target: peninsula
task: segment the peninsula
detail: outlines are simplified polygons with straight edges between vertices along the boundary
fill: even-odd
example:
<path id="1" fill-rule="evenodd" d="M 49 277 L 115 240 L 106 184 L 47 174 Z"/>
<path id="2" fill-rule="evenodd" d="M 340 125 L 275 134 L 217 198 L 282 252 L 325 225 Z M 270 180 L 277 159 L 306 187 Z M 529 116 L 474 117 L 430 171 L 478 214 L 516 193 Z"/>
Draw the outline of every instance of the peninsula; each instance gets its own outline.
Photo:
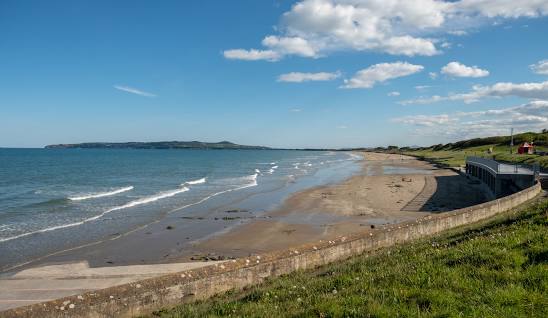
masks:
<path id="1" fill-rule="evenodd" d="M 47 149 L 64 149 L 75 148 L 98 149 L 242 149 L 263 150 L 270 149 L 270 147 L 241 145 L 226 141 L 219 142 L 215 143 L 195 141 L 163 141 L 159 142 L 95 142 L 71 144 L 57 144 L 44 146 Z"/>

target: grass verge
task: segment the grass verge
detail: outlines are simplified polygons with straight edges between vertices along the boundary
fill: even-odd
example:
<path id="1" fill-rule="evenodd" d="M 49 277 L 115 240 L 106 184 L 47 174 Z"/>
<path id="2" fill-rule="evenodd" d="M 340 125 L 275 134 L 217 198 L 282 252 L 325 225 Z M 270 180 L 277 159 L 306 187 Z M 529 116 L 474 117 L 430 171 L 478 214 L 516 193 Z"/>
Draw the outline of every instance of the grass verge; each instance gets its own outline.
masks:
<path id="1" fill-rule="evenodd" d="M 464 166 L 466 157 L 469 156 L 478 156 L 496 160 L 501 162 L 531 165 L 537 163 L 544 169 L 548 169 L 548 156 L 517 154 L 514 148 L 514 153 L 510 155 L 508 147 L 493 145 L 485 145 L 483 146 L 472 147 L 464 149 L 447 149 L 435 150 L 432 148 L 427 148 L 423 149 L 402 151 L 402 153 L 431 161 L 442 166 L 451 167 L 455 167 Z M 488 149 L 492 149 L 492 153 L 488 153 Z"/>
<path id="2" fill-rule="evenodd" d="M 214 317 L 221 316 L 270 317 L 498 317 L 548 317 L 548 200 L 544 199 L 530 204 L 524 209 L 513 211 L 482 223 L 453 230 L 439 236 L 379 251 L 373 254 L 365 254 L 343 261 L 321 267 L 313 271 L 303 271 L 270 280 L 258 286 L 251 287 L 243 291 L 234 291 L 203 301 L 182 305 L 173 309 L 156 312 L 153 316 L 166 317 Z"/>

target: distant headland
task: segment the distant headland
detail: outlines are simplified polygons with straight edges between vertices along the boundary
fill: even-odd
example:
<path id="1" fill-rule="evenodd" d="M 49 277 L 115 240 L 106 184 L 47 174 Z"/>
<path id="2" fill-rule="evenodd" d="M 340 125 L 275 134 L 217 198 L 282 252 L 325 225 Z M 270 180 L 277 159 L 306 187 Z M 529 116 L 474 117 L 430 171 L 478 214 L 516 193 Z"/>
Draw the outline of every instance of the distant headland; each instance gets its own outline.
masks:
<path id="1" fill-rule="evenodd" d="M 162 141 L 160 142 L 95 142 L 71 144 L 57 144 L 44 146 L 48 149 L 70 149 L 74 148 L 85 149 L 249 149 L 253 150 L 270 149 L 272 148 L 261 146 L 255 146 L 241 145 L 226 141 L 219 142 L 215 143 L 195 141 Z"/>

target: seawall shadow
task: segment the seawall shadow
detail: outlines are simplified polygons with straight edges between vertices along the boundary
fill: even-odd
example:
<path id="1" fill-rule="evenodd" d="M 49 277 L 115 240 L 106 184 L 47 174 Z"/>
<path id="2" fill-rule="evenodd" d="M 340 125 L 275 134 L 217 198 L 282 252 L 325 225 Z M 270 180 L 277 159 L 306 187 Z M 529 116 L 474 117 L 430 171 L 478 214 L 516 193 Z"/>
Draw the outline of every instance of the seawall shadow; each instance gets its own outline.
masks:
<path id="1" fill-rule="evenodd" d="M 428 212 L 439 213 L 467 207 L 482 203 L 487 201 L 487 197 L 481 187 L 465 177 L 458 175 L 450 176 L 426 176 L 425 185 L 422 191 L 401 210 L 405 211 Z"/>

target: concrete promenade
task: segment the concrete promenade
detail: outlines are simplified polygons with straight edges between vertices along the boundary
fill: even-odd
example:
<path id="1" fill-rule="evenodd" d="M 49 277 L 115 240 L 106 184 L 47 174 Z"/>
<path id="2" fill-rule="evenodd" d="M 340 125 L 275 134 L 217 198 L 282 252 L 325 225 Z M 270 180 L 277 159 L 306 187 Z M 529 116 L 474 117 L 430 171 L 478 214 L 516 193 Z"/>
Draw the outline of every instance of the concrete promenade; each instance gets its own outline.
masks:
<path id="1" fill-rule="evenodd" d="M 141 265 L 119 266 L 92 268 L 85 262 L 69 264 L 42 266 L 21 271 L 14 274 L 4 275 L 0 278 L 0 317 L 2 316 L 1 311 L 22 306 L 43 302 L 96 290 L 130 283 L 167 274 L 190 270 L 224 262 L 222 261 L 212 261 L 208 262 L 179 263 L 169 264 Z"/>
<path id="2" fill-rule="evenodd" d="M 527 167 L 517 165 L 501 163 L 494 160 L 478 157 L 471 156 L 466 159 L 466 173 L 482 181 L 489 189 L 495 198 L 500 198 L 522 190 L 531 186 L 535 183 L 535 179 L 539 176 L 539 172 Z"/>

